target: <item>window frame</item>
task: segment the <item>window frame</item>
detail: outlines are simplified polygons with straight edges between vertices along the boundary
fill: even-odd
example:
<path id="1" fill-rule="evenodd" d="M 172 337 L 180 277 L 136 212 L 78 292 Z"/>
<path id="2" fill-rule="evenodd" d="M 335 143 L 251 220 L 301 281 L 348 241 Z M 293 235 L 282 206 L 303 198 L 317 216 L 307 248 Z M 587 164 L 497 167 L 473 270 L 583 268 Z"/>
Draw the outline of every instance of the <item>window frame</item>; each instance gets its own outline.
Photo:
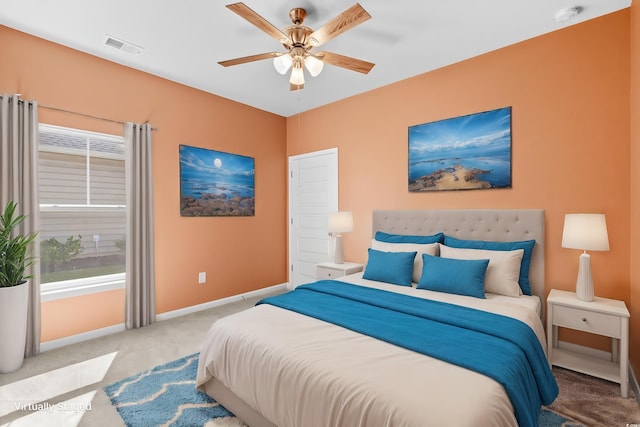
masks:
<path id="1" fill-rule="evenodd" d="M 125 288 L 126 272 L 46 283 L 41 283 L 40 288 L 41 301 L 44 302 L 103 292 Z M 92 212 L 117 211 L 126 211 L 126 205 L 107 205 L 39 203 L 39 212 L 77 212 L 81 211 Z M 60 133 L 77 137 L 98 139 L 120 142 L 124 145 L 124 136 L 100 133 L 78 129 L 40 123 L 39 128 L 40 133 L 44 130 L 45 132 Z M 42 151 L 65 154 L 82 155 L 76 150 L 59 147 L 45 147 L 39 146 L 38 152 Z M 102 152 L 97 155 L 91 156 L 125 161 L 124 157 Z"/>

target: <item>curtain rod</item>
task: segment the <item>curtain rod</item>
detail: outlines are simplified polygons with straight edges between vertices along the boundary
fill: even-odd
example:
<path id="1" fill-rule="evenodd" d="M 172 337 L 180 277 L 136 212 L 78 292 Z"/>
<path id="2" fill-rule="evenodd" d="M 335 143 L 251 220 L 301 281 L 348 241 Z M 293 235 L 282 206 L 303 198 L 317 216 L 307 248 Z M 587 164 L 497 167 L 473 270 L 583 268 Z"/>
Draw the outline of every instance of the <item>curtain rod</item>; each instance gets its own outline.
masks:
<path id="1" fill-rule="evenodd" d="M 125 125 L 126 123 L 122 121 L 101 117 L 88 114 L 84 113 L 77 112 L 56 107 L 53 107 L 41 104 L 37 104 L 41 107 L 46 109 L 73 114 L 82 116 L 95 119 L 118 124 Z M 159 129 L 152 127 L 153 132 Z M 146 124 L 150 122 L 148 120 L 144 122 Z"/>
<path id="2" fill-rule="evenodd" d="M 101 117 L 87 114 L 73 111 L 55 107 L 48 106 L 41 104 L 37 104 L 41 107 L 46 109 L 78 115 L 99 120 L 125 125 L 126 123 L 122 121 L 106 118 Z M 158 128 L 150 128 L 154 131 L 158 131 Z M 0 98 L 4 98 L 4 95 L 0 94 Z M 25 101 L 19 98 L 19 102 L 23 102 Z M 143 123 L 146 124 L 150 122 L 148 120 Z M 21 94 L 16 94 L 17 96 L 21 96 Z"/>

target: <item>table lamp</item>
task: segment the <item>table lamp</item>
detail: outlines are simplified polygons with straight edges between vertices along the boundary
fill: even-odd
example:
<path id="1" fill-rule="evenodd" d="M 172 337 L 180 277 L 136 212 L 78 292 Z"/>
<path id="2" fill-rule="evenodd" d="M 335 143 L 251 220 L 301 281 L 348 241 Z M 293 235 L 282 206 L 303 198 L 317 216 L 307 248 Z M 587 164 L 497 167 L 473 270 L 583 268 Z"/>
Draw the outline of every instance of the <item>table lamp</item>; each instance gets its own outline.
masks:
<path id="1" fill-rule="evenodd" d="M 585 301 L 593 301 L 594 297 L 594 289 L 590 266 L 590 255 L 585 251 L 609 251 L 609 246 L 608 235 L 605 218 L 605 214 L 597 214 L 581 213 L 579 214 L 566 214 L 565 218 L 562 241 L 562 247 L 583 250 L 583 253 L 580 255 L 578 275 L 576 285 L 576 294 L 579 299 Z"/>
<path id="2" fill-rule="evenodd" d="M 351 232 L 353 229 L 353 219 L 352 212 L 344 211 L 340 211 L 329 214 L 328 221 L 328 227 L 329 235 L 335 237 L 335 263 L 340 264 L 344 263 L 342 233 L 347 232 Z"/>

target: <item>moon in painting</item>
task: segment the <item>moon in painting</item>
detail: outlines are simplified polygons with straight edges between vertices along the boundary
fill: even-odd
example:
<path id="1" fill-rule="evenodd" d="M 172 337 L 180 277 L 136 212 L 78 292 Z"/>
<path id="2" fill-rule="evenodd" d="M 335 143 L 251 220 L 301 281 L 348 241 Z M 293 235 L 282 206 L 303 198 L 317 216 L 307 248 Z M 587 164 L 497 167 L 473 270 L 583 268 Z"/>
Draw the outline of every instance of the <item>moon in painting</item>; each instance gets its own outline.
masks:
<path id="1" fill-rule="evenodd" d="M 218 168 L 219 168 L 222 166 L 222 162 L 221 159 L 217 158 L 215 158 L 214 162 L 213 162 L 215 167 Z"/>

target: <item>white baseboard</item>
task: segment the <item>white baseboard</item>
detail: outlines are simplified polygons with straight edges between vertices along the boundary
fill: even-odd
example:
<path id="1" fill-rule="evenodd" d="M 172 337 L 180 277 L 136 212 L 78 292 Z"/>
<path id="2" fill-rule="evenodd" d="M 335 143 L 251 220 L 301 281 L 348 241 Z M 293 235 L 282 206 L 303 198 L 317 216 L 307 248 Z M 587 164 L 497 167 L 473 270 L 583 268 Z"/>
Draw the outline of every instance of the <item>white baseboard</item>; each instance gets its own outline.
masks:
<path id="1" fill-rule="evenodd" d="M 156 320 L 161 321 L 197 312 L 230 303 L 244 300 L 253 297 L 260 297 L 260 296 L 273 293 L 277 291 L 284 291 L 288 290 L 288 283 L 284 283 L 238 295 L 232 296 L 185 308 L 159 314 L 156 316 Z"/>
<path id="2" fill-rule="evenodd" d="M 127 330 L 124 323 L 121 323 L 107 327 L 89 331 L 50 341 L 42 342 L 40 346 L 40 352 L 44 352 L 70 345 L 113 334 Z"/>
<path id="3" fill-rule="evenodd" d="M 258 297 L 276 292 L 289 290 L 288 282 L 282 284 L 276 285 L 242 294 L 232 296 L 189 307 L 158 314 L 155 319 L 158 321 L 162 321 L 208 309 L 254 297 Z M 86 332 L 50 341 L 42 342 L 40 346 L 40 351 L 43 352 L 78 343 L 124 331 L 126 331 L 125 323 L 119 324 Z"/>

